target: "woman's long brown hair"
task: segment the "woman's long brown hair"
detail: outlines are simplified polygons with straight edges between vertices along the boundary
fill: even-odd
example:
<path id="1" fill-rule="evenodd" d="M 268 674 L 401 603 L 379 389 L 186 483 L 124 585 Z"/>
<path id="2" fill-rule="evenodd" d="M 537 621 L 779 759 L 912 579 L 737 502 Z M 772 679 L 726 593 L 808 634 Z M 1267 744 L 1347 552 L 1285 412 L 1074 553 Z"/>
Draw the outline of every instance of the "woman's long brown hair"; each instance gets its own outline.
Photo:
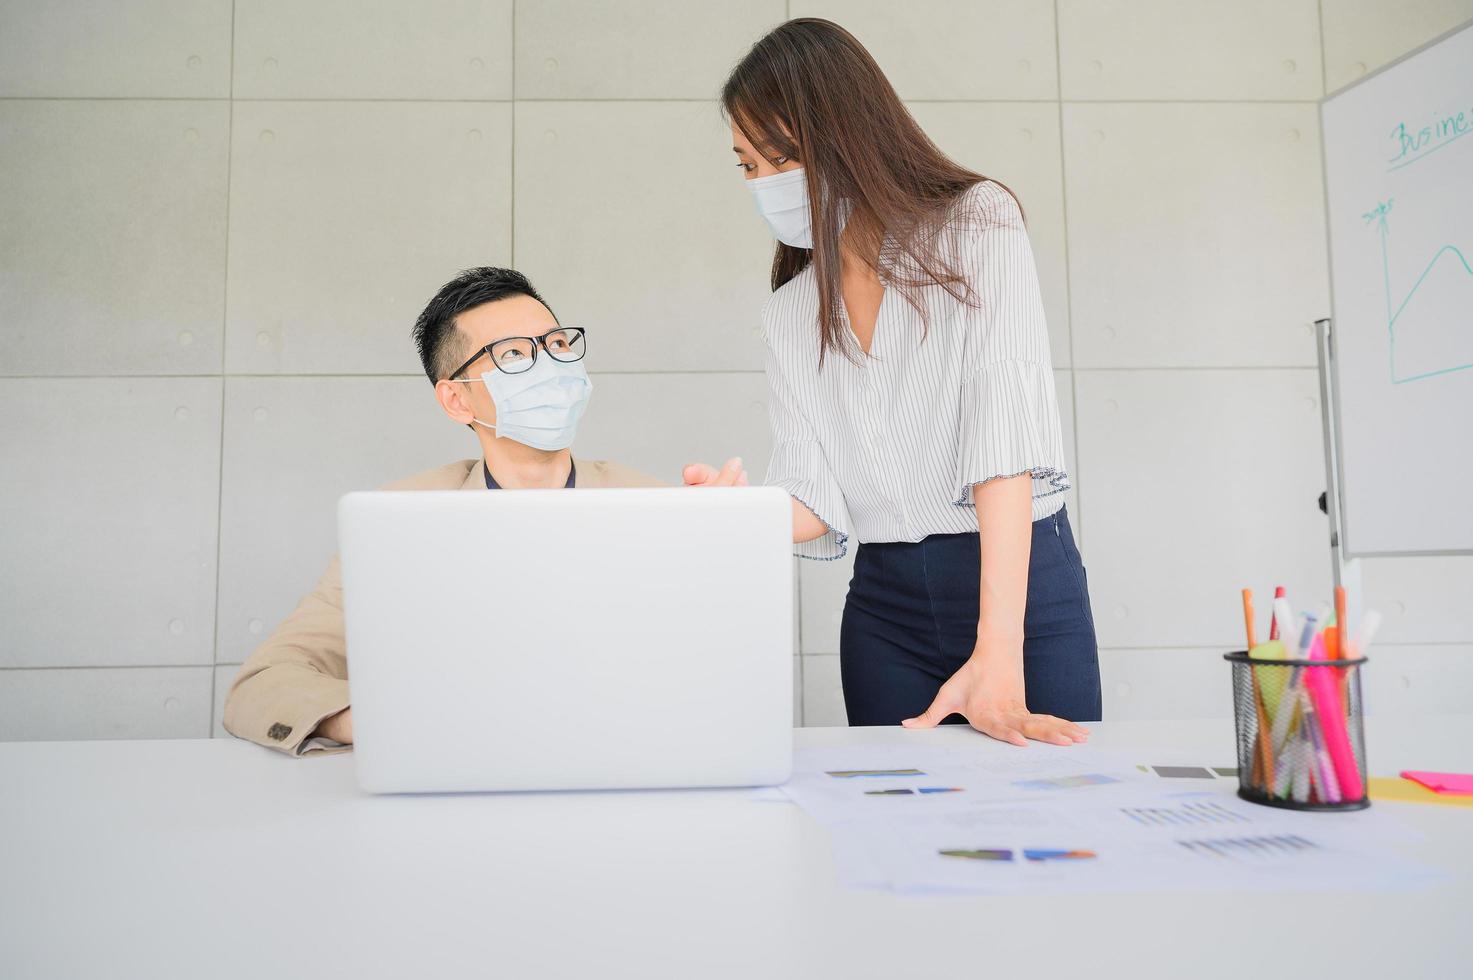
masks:
<path id="1" fill-rule="evenodd" d="M 813 263 L 818 289 L 820 364 L 829 350 L 854 358 L 860 355 L 842 319 L 840 236 L 891 287 L 898 287 L 909 303 L 925 316 L 919 289 L 937 284 L 963 302 L 977 305 L 967 281 L 941 257 L 938 242 L 960 194 L 986 177 L 959 165 L 941 152 L 916 123 L 868 51 L 845 29 L 826 19 L 800 18 L 787 21 L 759 40 L 733 69 L 721 92 L 724 113 L 770 162 L 784 157 L 802 161 L 808 180 L 813 237 L 812 251 L 777 242 L 770 281 L 774 291 Z M 846 224 L 840 211 L 842 198 L 853 203 Z M 894 245 L 882 250 L 887 233 Z"/>

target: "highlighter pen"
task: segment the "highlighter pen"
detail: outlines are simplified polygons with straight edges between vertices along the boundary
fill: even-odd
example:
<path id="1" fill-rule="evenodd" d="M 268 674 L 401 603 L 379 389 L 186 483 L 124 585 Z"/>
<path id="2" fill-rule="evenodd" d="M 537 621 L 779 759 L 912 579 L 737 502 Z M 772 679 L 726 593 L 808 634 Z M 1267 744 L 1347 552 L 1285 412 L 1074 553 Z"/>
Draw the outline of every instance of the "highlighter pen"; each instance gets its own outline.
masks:
<path id="1" fill-rule="evenodd" d="M 1331 613 L 1331 605 L 1323 602 L 1317 607 L 1314 619 L 1316 630 L 1321 626 L 1325 624 Z M 1312 634 L 1306 641 L 1301 643 L 1301 657 L 1308 655 L 1313 638 Z"/>
<path id="2" fill-rule="evenodd" d="M 1275 587 L 1274 598 L 1271 608 L 1271 616 L 1269 634 L 1269 640 L 1275 640 L 1280 638 L 1279 628 L 1279 619 L 1280 603 L 1282 599 L 1287 609 L 1286 592 L 1285 587 L 1281 585 Z M 1285 620 L 1286 627 L 1292 621 L 1292 615 Z"/>
<path id="3" fill-rule="evenodd" d="M 1269 726 L 1265 694 L 1258 669 L 1251 666 L 1249 670 L 1255 711 L 1257 715 L 1257 732 L 1253 749 L 1254 759 L 1250 779 L 1256 783 L 1272 782 L 1272 752 L 1265 736 Z M 1245 588 L 1241 590 L 1248 655 L 1252 657 L 1257 644 L 1252 589 Z"/>
<path id="4" fill-rule="evenodd" d="M 1305 725 L 1309 732 L 1316 763 L 1317 782 L 1321 789 L 1321 798 L 1324 802 L 1335 803 L 1341 802 L 1341 796 L 1330 755 L 1323 741 L 1312 699 L 1306 690 L 1303 693 Z"/>
<path id="5" fill-rule="evenodd" d="M 1290 675 L 1279 701 L 1279 712 L 1273 723 L 1272 744 L 1280 753 L 1288 735 L 1297 704 L 1298 683 L 1302 667 L 1291 667 Z M 1302 614 L 1299 640 L 1290 655 L 1290 659 L 1306 659 L 1315 635 L 1318 622 L 1323 618 L 1323 612 Z"/>
<path id="6" fill-rule="evenodd" d="M 1278 632 L 1279 652 L 1278 659 L 1294 659 L 1298 653 L 1295 644 L 1295 616 L 1286 597 L 1278 596 L 1273 603 L 1273 628 Z M 1284 690 L 1289 674 L 1289 669 L 1284 667 L 1274 667 L 1265 669 L 1266 677 L 1272 677 L 1272 682 L 1267 686 L 1272 692 L 1270 699 L 1276 709 Z"/>
<path id="7" fill-rule="evenodd" d="M 1301 734 L 1297 743 L 1300 749 L 1300 758 L 1297 764 L 1292 785 L 1292 796 L 1296 803 L 1307 803 L 1309 799 L 1309 785 L 1313 747 L 1302 733 L 1304 722 L 1301 714 Z"/>
<path id="8" fill-rule="evenodd" d="M 1291 735 L 1288 743 L 1281 749 L 1276 764 L 1276 779 L 1273 788 L 1273 796 L 1284 799 L 1289 797 L 1298 757 L 1297 744 Z M 1290 706 L 1286 703 L 1282 710 L 1290 710 Z"/>
<path id="9" fill-rule="evenodd" d="M 1333 652 L 1336 659 L 1347 657 L 1346 645 L 1350 639 L 1346 610 L 1346 604 L 1347 594 L 1344 586 L 1336 586 L 1334 590 L 1335 618 L 1335 623 L 1337 630 L 1338 641 Z"/>
<path id="10" fill-rule="evenodd" d="M 1286 655 L 1292 656 L 1293 650 L 1289 649 L 1293 636 L 1292 632 L 1295 622 L 1295 618 L 1291 607 L 1286 597 L 1276 596 L 1273 603 L 1273 615 L 1275 628 L 1285 631 L 1284 638 L 1286 650 Z"/>
<path id="11" fill-rule="evenodd" d="M 1298 652 L 1295 643 L 1295 615 L 1286 597 L 1278 596 L 1273 603 L 1273 617 L 1275 625 L 1280 632 L 1280 644 L 1282 648 L 1282 658 L 1294 659 Z M 1289 668 L 1277 667 L 1277 693 L 1274 699 L 1276 706 L 1281 697 L 1290 673 Z"/>
<path id="12" fill-rule="evenodd" d="M 1324 740 L 1336 773 L 1337 783 L 1342 794 L 1349 800 L 1359 800 L 1364 792 L 1359 765 L 1349 738 L 1347 719 L 1342 713 L 1344 705 L 1340 698 L 1336 681 L 1328 672 L 1334 668 L 1320 666 L 1306 668 L 1305 686 L 1314 700 L 1316 713 Z M 1327 659 L 1323 644 L 1318 637 L 1311 651 L 1311 659 L 1320 660 Z"/>
<path id="13" fill-rule="evenodd" d="M 1294 731 L 1288 737 L 1281 760 L 1284 765 L 1279 774 L 1276 787 L 1276 795 L 1282 799 L 1291 799 L 1293 795 L 1292 788 L 1300 779 L 1300 773 L 1303 768 L 1303 754 L 1298 732 Z"/>
<path id="14" fill-rule="evenodd" d="M 1291 797 L 1291 789 L 1306 763 L 1304 755 L 1305 747 L 1302 742 L 1302 728 L 1298 694 L 1294 690 L 1286 689 L 1280 705 L 1281 717 L 1289 719 L 1286 733 L 1278 746 L 1276 760 L 1276 775 L 1273 792 L 1276 797 L 1287 799 Z"/>
<path id="15" fill-rule="evenodd" d="M 1318 764 L 1312 739 L 1305 721 L 1306 717 L 1301 711 L 1300 720 L 1300 734 L 1303 741 L 1303 750 L 1306 759 L 1305 776 L 1306 801 L 1312 802 L 1317 798 L 1323 801 L 1323 792 L 1322 779 L 1318 769 Z"/>

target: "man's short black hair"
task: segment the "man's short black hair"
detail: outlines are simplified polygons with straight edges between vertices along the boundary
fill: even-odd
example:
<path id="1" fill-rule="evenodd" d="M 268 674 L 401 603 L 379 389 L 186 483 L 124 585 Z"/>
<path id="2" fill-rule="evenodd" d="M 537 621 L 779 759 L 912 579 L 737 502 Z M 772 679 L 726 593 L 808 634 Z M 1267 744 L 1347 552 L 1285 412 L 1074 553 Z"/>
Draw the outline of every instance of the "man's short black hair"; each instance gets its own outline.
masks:
<path id="1" fill-rule="evenodd" d="M 470 353 L 463 344 L 456 341 L 455 319 L 462 313 L 481 305 L 514 295 L 528 296 L 547 306 L 546 302 L 525 276 L 516 270 L 494 267 L 480 267 L 466 270 L 441 288 L 417 318 L 412 334 L 424 371 L 432 384 L 450 375 Z"/>

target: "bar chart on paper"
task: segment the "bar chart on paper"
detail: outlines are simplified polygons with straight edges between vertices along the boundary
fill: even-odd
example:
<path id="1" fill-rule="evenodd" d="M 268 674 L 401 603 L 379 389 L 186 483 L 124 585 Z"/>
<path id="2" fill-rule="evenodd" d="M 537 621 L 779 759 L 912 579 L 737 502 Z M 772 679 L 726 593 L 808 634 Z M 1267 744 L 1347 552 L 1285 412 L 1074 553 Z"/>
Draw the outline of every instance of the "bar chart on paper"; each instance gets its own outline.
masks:
<path id="1" fill-rule="evenodd" d="M 1119 812 L 1128 819 L 1141 826 L 1191 826 L 1205 824 L 1227 824 L 1248 822 L 1248 817 L 1213 800 L 1185 802 L 1172 807 L 1122 807 Z"/>
<path id="2" fill-rule="evenodd" d="M 1473 552 L 1473 509 L 1424 506 L 1430 493 L 1473 485 L 1473 441 L 1467 437 L 1466 422 L 1473 418 L 1473 24 L 1467 24 L 1322 101 L 1321 114 L 1333 310 L 1332 341 L 1345 548 L 1347 555 Z"/>

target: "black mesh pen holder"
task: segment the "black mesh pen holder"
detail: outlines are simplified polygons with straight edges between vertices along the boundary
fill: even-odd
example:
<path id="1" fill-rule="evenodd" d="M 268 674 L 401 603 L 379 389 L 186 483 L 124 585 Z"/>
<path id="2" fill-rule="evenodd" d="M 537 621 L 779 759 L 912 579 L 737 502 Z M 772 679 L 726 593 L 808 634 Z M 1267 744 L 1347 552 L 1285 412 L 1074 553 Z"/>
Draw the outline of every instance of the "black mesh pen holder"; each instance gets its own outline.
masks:
<path id="1" fill-rule="evenodd" d="M 1242 650 L 1223 655 L 1232 666 L 1240 797 L 1255 803 L 1291 809 L 1320 811 L 1357 810 L 1368 806 L 1360 668 L 1367 660 L 1363 657 L 1340 659 L 1255 659 Z"/>

